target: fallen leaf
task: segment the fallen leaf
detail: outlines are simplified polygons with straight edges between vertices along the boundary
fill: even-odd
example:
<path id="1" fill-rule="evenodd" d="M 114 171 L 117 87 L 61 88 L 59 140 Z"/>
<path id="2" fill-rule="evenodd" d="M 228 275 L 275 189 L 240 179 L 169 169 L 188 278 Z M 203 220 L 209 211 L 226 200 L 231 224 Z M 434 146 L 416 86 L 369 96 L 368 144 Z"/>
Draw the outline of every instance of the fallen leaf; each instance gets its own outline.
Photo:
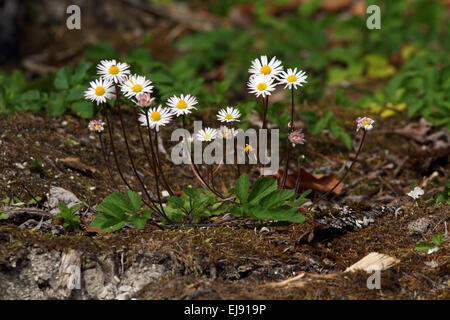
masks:
<path id="1" fill-rule="evenodd" d="M 91 175 L 95 173 L 96 169 L 81 162 L 79 158 L 75 157 L 69 157 L 61 159 L 60 158 L 60 162 L 66 167 L 80 172 L 87 175 Z"/>
<path id="2" fill-rule="evenodd" d="M 411 123 L 402 128 L 398 128 L 394 130 L 394 133 L 404 136 L 404 137 L 412 139 L 422 144 L 426 142 L 427 140 L 427 135 L 433 125 L 423 118 L 422 117 L 418 123 Z"/>
<path id="3" fill-rule="evenodd" d="M 329 191 L 338 183 L 338 179 L 332 174 L 312 174 L 308 172 L 303 168 L 301 168 L 300 173 L 300 190 L 304 190 L 311 189 L 316 191 L 325 192 Z M 286 187 L 294 190 L 297 179 L 298 174 L 296 169 L 290 174 L 288 173 L 286 181 Z M 344 186 L 342 181 L 333 191 L 334 194 L 340 194 Z M 280 184 L 283 174 L 284 170 L 280 168 L 276 176 Z"/>

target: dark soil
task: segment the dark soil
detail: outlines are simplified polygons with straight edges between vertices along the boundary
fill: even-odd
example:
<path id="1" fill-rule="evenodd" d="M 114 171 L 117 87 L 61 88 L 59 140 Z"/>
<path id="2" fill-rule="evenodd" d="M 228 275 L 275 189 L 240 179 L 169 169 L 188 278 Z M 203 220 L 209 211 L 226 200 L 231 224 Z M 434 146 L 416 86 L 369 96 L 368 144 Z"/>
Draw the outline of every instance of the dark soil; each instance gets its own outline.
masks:
<path id="1" fill-rule="evenodd" d="M 181 227 L 163 231 L 149 225 L 143 230 L 126 229 L 108 235 L 85 231 L 57 236 L 47 232 L 19 228 L 7 221 L 0 220 L 0 270 L 8 267 L 9 261 L 20 258 L 26 248 L 36 246 L 49 250 L 79 249 L 86 255 L 100 253 L 125 254 L 124 264 L 132 264 L 137 252 L 152 252 L 160 256 L 164 263 L 171 266 L 172 274 L 141 290 L 137 298 L 144 299 L 449 299 L 449 245 L 446 227 L 449 221 L 449 208 L 434 201 L 448 177 L 448 162 L 446 156 L 430 161 L 428 167 L 416 166 L 414 161 L 422 147 L 410 140 L 387 132 L 384 128 L 401 127 L 397 120 L 380 121 L 376 130 L 371 133 L 360 160 L 346 181 L 343 196 L 335 197 L 325 204 L 329 207 L 347 205 L 358 210 L 385 205 L 395 208 L 395 212 L 387 212 L 368 227 L 335 234 L 323 234 L 305 241 L 303 236 L 316 227 L 315 217 L 332 215 L 334 211 L 326 208 L 311 215 L 306 223 L 296 225 L 249 221 L 202 227 Z M 100 153 L 98 139 L 90 137 L 86 121 L 71 117 L 52 118 L 41 114 L 17 114 L 3 117 L 0 126 L 0 199 L 16 197 L 25 202 L 38 196 L 44 199 L 51 185 L 65 188 L 93 207 L 109 194 L 122 187 L 118 176 L 112 184 Z M 307 170 L 342 175 L 339 170 L 348 157 L 344 146 L 326 134 L 309 138 L 304 151 L 308 156 Z M 343 273 L 345 269 L 374 250 L 400 259 L 399 265 L 382 273 L 381 290 L 370 290 L 366 288 L 367 273 Z M 126 116 L 138 170 L 144 175 L 146 184 L 152 186 L 152 177 L 140 148 L 131 112 Z M 168 165 L 164 167 L 175 190 L 179 190 L 187 184 L 195 184 L 195 180 L 188 167 Z M 273 287 L 268 285 L 297 275 L 302 272 L 334 276 L 309 282 L 303 287 Z M 430 241 L 434 234 L 441 234 L 444 238 L 441 250 L 430 255 L 414 250 L 418 241 Z M 132 173 L 115 119 L 121 166 L 127 178 L 139 190 Z M 68 157 L 77 157 L 90 171 L 69 169 L 60 160 Z M 405 195 L 415 182 L 425 189 L 425 194 L 417 203 Z M 417 234 L 408 225 L 421 217 L 429 220 L 429 227 Z M 231 187 L 235 178 L 234 172 L 223 172 L 216 181 L 224 180 L 225 188 Z M 438 263 L 436 268 L 425 265 L 431 261 Z M 170 144 L 165 142 L 165 146 L 170 154 Z M 264 226 L 269 230 L 260 232 Z"/>

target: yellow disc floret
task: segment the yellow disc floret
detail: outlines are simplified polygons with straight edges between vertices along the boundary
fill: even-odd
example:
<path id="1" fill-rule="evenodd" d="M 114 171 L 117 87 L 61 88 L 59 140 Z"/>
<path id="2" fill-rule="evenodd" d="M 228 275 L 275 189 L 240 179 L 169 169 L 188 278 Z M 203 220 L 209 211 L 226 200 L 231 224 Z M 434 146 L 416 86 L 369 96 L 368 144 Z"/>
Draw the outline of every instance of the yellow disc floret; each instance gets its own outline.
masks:
<path id="1" fill-rule="evenodd" d="M 99 88 L 98 86 L 95 90 L 95 93 L 97 96 L 101 96 L 105 94 L 106 91 L 104 87 L 99 86 Z"/>
<path id="2" fill-rule="evenodd" d="M 260 72 L 265 75 L 266 75 L 270 74 L 272 70 L 271 69 L 268 65 L 265 65 L 261 67 Z"/>
<path id="3" fill-rule="evenodd" d="M 143 87 L 141 86 L 143 85 L 137 84 L 133 86 L 132 90 L 137 93 L 142 91 Z"/>
<path id="4" fill-rule="evenodd" d="M 154 121 L 159 121 L 161 118 L 161 114 L 158 112 L 157 111 L 153 112 L 150 116 L 150 118 Z"/>
<path id="5" fill-rule="evenodd" d="M 297 81 L 297 77 L 294 75 L 290 75 L 287 77 L 287 81 L 290 82 L 295 82 Z"/>
<path id="6" fill-rule="evenodd" d="M 260 83 L 257 85 L 257 89 L 260 91 L 263 91 L 267 89 L 267 84 L 265 83 Z"/>
<path id="7" fill-rule="evenodd" d="M 187 105 L 186 101 L 183 100 L 179 100 L 177 104 L 177 108 L 180 109 L 186 109 L 188 105 Z"/>
<path id="8" fill-rule="evenodd" d="M 117 75 L 119 72 L 119 67 L 118 69 L 117 65 L 112 65 L 109 69 L 109 73 L 113 75 Z"/>

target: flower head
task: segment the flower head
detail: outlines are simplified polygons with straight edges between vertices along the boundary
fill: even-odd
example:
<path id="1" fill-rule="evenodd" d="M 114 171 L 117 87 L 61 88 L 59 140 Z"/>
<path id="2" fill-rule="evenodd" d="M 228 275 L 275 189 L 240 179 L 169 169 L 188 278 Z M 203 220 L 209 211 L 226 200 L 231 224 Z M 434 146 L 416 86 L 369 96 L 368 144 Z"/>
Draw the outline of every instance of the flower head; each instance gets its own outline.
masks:
<path id="1" fill-rule="evenodd" d="M 147 107 L 151 106 L 151 105 L 155 99 L 156 98 L 152 98 L 150 93 L 141 93 L 136 96 L 136 99 L 133 100 L 133 101 L 137 106 L 142 107 Z"/>
<path id="2" fill-rule="evenodd" d="M 176 115 L 178 118 L 178 116 L 188 114 L 192 112 L 191 109 L 196 109 L 194 106 L 198 103 L 196 97 L 189 94 L 185 95 L 181 94 L 180 98 L 175 95 L 169 98 L 167 102 L 167 104 Z"/>
<path id="3" fill-rule="evenodd" d="M 413 190 L 406 194 L 411 197 L 415 200 L 422 196 L 424 194 L 424 190 L 419 187 L 415 187 Z"/>
<path id="4" fill-rule="evenodd" d="M 374 121 L 370 118 L 366 117 L 358 117 L 356 121 L 357 123 L 357 131 L 362 128 L 367 131 L 372 130 Z"/>
<path id="5" fill-rule="evenodd" d="M 116 60 L 102 60 L 97 66 L 97 73 L 104 79 L 110 80 L 115 83 L 119 83 L 125 81 L 130 74 L 129 65 L 125 63 L 116 62 Z"/>
<path id="6" fill-rule="evenodd" d="M 224 122 L 232 122 L 237 121 L 239 122 L 240 120 L 238 119 L 241 115 L 238 109 L 237 108 L 227 107 L 225 111 L 225 109 L 221 109 L 218 113 L 217 117 L 219 121 Z"/>
<path id="7" fill-rule="evenodd" d="M 98 106 L 101 103 L 106 103 L 107 100 L 114 97 L 114 89 L 112 81 L 110 80 L 100 78 L 100 79 L 90 82 L 90 88 L 84 92 L 84 97 L 87 99 L 97 103 Z"/>
<path id="8" fill-rule="evenodd" d="M 305 141 L 304 134 L 300 128 L 299 130 L 295 130 L 290 133 L 289 132 L 288 138 L 291 142 L 293 147 L 298 144 L 304 144 Z"/>
<path id="9" fill-rule="evenodd" d="M 236 130 L 233 128 L 229 128 L 225 126 L 220 126 L 218 130 L 218 134 L 217 134 L 219 138 L 222 138 L 227 140 L 233 138 L 237 135 L 237 130 Z"/>
<path id="10" fill-rule="evenodd" d="M 95 132 L 100 133 L 104 132 L 104 128 L 105 124 L 102 120 L 93 120 L 89 122 L 88 127 L 91 132 Z"/>
<path id="11" fill-rule="evenodd" d="M 254 150 L 254 149 L 251 145 L 247 144 L 246 145 L 244 148 L 244 150 L 246 153 L 253 152 Z"/>
<path id="12" fill-rule="evenodd" d="M 152 81 L 146 79 L 144 76 L 132 75 L 133 76 L 129 76 L 127 80 L 122 83 L 121 90 L 127 98 L 130 98 L 135 97 L 139 94 L 144 93 L 152 93 L 153 89 L 153 86 L 151 85 Z"/>
<path id="13" fill-rule="evenodd" d="M 306 79 L 307 77 L 305 72 L 301 71 L 301 70 L 297 72 L 297 68 L 293 69 L 290 68 L 286 71 L 288 72 L 282 71 L 278 76 L 279 83 L 285 85 L 284 89 L 288 88 L 291 89 L 294 87 L 294 89 L 297 89 L 297 86 L 303 86 L 303 83 L 306 83 Z"/>
<path id="14" fill-rule="evenodd" d="M 249 88 L 249 92 L 255 94 L 256 96 L 257 97 L 262 96 L 263 98 L 269 95 L 271 95 L 271 92 L 275 90 L 275 87 L 274 80 L 271 76 L 261 75 L 255 75 L 251 76 L 247 84 Z"/>
<path id="15" fill-rule="evenodd" d="M 276 57 L 273 57 L 268 63 L 268 59 L 267 56 L 263 55 L 258 59 L 253 60 L 251 66 L 249 70 L 249 73 L 256 75 L 262 75 L 274 77 L 278 75 L 282 70 L 283 72 L 283 67 L 281 61 L 276 59 Z"/>
<path id="16" fill-rule="evenodd" d="M 148 126 L 153 129 L 154 127 L 158 132 L 160 126 L 164 126 L 168 124 L 172 119 L 173 114 L 170 109 L 164 108 L 160 105 L 156 108 L 151 108 L 146 112 L 142 112 L 139 118 L 142 126 Z"/>
<path id="17" fill-rule="evenodd" d="M 217 136 L 217 130 L 212 128 L 205 128 L 203 131 L 203 129 L 199 131 L 196 135 L 196 138 L 201 141 L 210 141 L 214 140 Z"/>

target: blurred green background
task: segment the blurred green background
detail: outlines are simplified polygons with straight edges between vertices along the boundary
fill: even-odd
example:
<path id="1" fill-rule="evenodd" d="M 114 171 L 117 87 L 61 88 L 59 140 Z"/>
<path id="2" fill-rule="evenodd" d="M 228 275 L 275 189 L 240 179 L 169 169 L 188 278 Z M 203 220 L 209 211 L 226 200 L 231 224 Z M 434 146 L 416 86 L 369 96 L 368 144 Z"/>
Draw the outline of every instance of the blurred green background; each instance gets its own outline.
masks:
<path id="1" fill-rule="evenodd" d="M 170 1 L 121 0 L 113 1 L 24 1 L 11 6 L 10 0 L 0 2 L 4 34 L 0 59 L 0 113 L 45 111 L 52 115 L 71 113 L 84 118 L 92 118 L 96 112 L 95 106 L 83 99 L 83 92 L 95 76 L 95 65 L 102 59 L 119 59 L 132 64 L 132 72 L 147 75 L 154 83 L 157 97 L 163 101 L 173 94 L 187 92 L 197 96 L 206 114 L 209 109 L 227 105 L 237 105 L 245 116 L 254 110 L 261 111 L 261 106 L 245 89 L 251 60 L 263 54 L 280 58 L 285 67 L 298 67 L 308 73 L 308 82 L 296 97 L 302 107 L 299 116 L 306 124 L 310 133 L 315 134 L 327 129 L 350 149 L 351 142 L 343 127 L 351 120 L 336 114 L 343 110 L 364 109 L 359 113 L 381 118 L 394 117 L 407 118 L 424 117 L 434 125 L 450 127 L 450 32 L 449 15 L 450 1 L 412 0 L 369 1 L 359 0 L 336 0 Z M 282 92 L 273 96 L 269 116 L 278 126 L 284 127 L 289 120 L 286 95 Z M 82 30 L 68 30 L 65 23 L 68 16 L 65 11 L 69 4 L 78 4 L 81 8 Z M 373 4 L 381 7 L 381 30 L 368 30 L 366 7 Z M 249 124 L 244 121 L 240 126 L 245 127 Z"/>

